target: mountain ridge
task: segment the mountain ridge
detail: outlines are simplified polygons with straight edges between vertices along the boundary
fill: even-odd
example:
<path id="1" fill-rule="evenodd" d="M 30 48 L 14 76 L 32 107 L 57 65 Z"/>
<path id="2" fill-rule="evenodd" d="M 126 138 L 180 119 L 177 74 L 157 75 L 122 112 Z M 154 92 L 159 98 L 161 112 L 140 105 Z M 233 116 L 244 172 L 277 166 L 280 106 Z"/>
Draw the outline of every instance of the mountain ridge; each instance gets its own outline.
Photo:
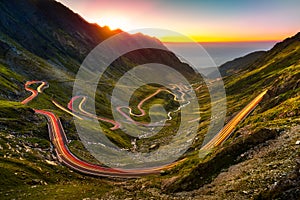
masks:
<path id="1" fill-rule="evenodd" d="M 209 97 L 202 93 L 205 89 L 199 86 L 202 112 L 199 128 L 199 133 L 188 152 L 184 155 L 186 159 L 173 169 L 162 171 L 160 175 L 124 180 L 91 177 L 72 171 L 57 160 L 50 143 L 47 122 L 43 117 L 34 114 L 33 108 L 50 110 L 60 117 L 69 141 L 68 147 L 79 158 L 95 161 L 82 144 L 76 132 L 71 116 L 57 109 L 50 101 L 54 99 L 66 106 L 72 96 L 71 91 L 75 73 L 86 53 L 99 41 L 107 36 L 93 36 L 93 27 L 90 35 L 78 34 L 75 39 L 86 37 L 86 41 L 74 42 L 70 32 L 77 27 L 67 27 L 71 24 L 63 24 L 60 29 L 44 29 L 32 25 L 49 22 L 49 27 L 57 27 L 58 19 L 45 21 L 44 14 L 35 13 L 28 6 L 39 7 L 43 10 L 56 5 L 81 22 L 80 17 L 50 0 L 40 1 L 36 0 L 0 2 L 0 7 L 3 11 L 0 16 L 0 151 L 1 199 L 54 199 L 78 198 L 121 199 L 129 198 L 146 199 L 180 199 L 197 198 L 260 199 L 280 198 L 291 199 L 298 194 L 299 178 L 299 157 L 295 152 L 297 138 L 295 134 L 299 125 L 300 105 L 300 33 L 279 43 L 260 57 L 244 63 L 233 74 L 229 74 L 224 79 L 228 105 L 227 118 L 231 118 L 263 90 L 269 89 L 262 102 L 237 128 L 229 139 L 220 147 L 214 149 L 203 159 L 199 158 L 198 151 L 201 147 L 202 138 L 210 119 L 209 110 Z M 164 53 L 147 49 L 142 51 L 131 53 L 115 62 L 111 68 L 112 76 L 122 75 L 124 70 L 151 60 L 155 60 L 185 68 L 187 75 L 193 72 L 176 58 L 172 52 Z M 50 86 L 27 106 L 19 104 L 30 94 L 24 90 L 24 82 L 34 79 L 42 79 L 48 82 Z M 132 138 L 125 136 L 121 133 L 113 134 L 109 129 L 109 124 L 103 124 L 110 139 L 118 145 L 131 149 Z M 132 37 L 142 37 L 134 42 L 160 42 L 139 34 Z M 164 141 L 170 139 L 164 135 L 150 143 L 155 150 L 160 144 L 156 141 Z M 102 97 L 97 107 L 109 104 Z M 20 24 L 29 14 L 36 17 L 26 19 L 26 24 Z M 23 38 L 19 28 L 23 28 L 27 36 Z M 18 8 L 23 12 L 24 16 L 17 13 Z M 72 47 L 72 40 L 75 48 L 69 52 Z M 26 13 L 26 5 L 30 12 Z"/>
<path id="2" fill-rule="evenodd" d="M 219 72 L 221 75 L 223 77 L 235 74 L 242 70 L 247 68 L 251 66 L 250 65 L 261 57 L 265 55 L 267 51 L 254 51 L 256 52 L 252 52 L 244 56 L 236 58 L 230 61 L 228 61 L 218 67 Z M 216 72 L 212 72 L 207 75 L 210 78 L 217 78 L 217 76 Z"/>
<path id="3" fill-rule="evenodd" d="M 67 68 L 70 73 L 76 73 L 81 63 L 91 50 L 97 46 L 101 42 L 110 37 L 123 31 L 119 29 L 115 30 L 111 30 L 107 27 L 101 27 L 96 24 L 91 24 L 62 4 L 53 0 L 45 0 L 41 1 L 33 0 L 26 0 L 21 2 L 17 0 L 1 2 L 0 7 L 2 11 L 0 14 L 0 29 L 4 38 L 14 36 L 11 39 L 32 53 L 54 64 L 54 68 L 57 64 L 61 68 Z M 152 37 L 141 34 L 127 34 L 131 38 L 137 43 L 155 43 L 163 49 L 166 49 L 166 53 L 155 53 L 155 50 L 150 51 L 163 61 L 164 55 L 170 58 L 170 62 L 176 63 L 175 66 L 180 64 L 184 68 L 190 68 L 186 65 L 182 64 L 174 54 L 168 51 L 160 41 Z M 49 10 L 55 10 L 55 12 L 49 12 Z"/>
<path id="4" fill-rule="evenodd" d="M 170 192 L 187 191 L 203 187 L 205 184 L 209 183 L 219 174 L 221 169 L 225 170 L 232 165 L 239 165 L 239 159 L 245 152 L 252 151 L 261 143 L 265 144 L 270 140 L 275 140 L 281 133 L 290 131 L 288 127 L 292 127 L 296 129 L 299 124 L 298 120 L 300 113 L 299 109 L 300 101 L 300 47 L 299 32 L 297 34 L 275 45 L 271 50 L 267 51 L 264 55 L 248 65 L 248 67 L 242 69 L 235 74 L 230 75 L 224 78 L 226 89 L 228 105 L 232 105 L 227 112 L 229 116 L 234 116 L 236 112 L 242 108 L 248 98 L 253 98 L 262 90 L 269 89 L 262 102 L 256 109 L 252 115 L 248 116 L 246 120 L 241 124 L 231 139 L 225 143 L 221 149 L 213 151 L 211 158 L 199 163 L 197 167 L 193 168 L 189 175 L 183 175 L 181 179 L 173 180 L 173 183 L 164 189 Z M 292 195 L 296 193 L 297 183 L 299 186 L 299 180 L 291 180 Z M 300 169 L 297 163 L 297 155 L 291 155 L 294 170 Z M 250 196 L 254 197 L 265 196 L 263 191 L 262 193 Z M 231 196 L 231 198 L 242 198 L 241 196 L 237 197 Z M 256 184 L 260 185 L 258 179 Z M 294 174 L 293 169 L 290 173 Z M 279 158 L 284 160 L 284 157 Z M 279 189 L 284 191 L 284 188 Z"/>

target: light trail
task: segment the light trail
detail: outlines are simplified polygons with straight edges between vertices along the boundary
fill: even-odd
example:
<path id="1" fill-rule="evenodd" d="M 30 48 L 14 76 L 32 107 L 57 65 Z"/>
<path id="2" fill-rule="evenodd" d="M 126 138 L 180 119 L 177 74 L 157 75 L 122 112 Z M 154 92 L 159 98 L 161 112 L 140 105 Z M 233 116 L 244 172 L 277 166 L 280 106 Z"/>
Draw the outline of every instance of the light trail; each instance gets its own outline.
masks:
<path id="1" fill-rule="evenodd" d="M 200 149 L 203 150 L 207 150 L 215 147 L 218 146 L 224 142 L 232 133 L 238 124 L 249 114 L 250 114 L 261 101 L 268 90 L 266 90 L 261 93 L 245 107 L 233 118 L 222 128 L 216 136 Z"/>

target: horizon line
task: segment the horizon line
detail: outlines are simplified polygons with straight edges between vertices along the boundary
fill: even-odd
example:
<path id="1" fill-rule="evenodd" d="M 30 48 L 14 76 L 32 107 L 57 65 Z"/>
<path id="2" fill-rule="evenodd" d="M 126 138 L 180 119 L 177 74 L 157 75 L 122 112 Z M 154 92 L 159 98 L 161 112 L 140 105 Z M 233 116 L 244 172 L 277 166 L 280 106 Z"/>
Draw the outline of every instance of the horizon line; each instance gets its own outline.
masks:
<path id="1" fill-rule="evenodd" d="M 177 44 L 178 43 L 182 44 L 187 43 L 185 44 L 196 43 L 211 43 L 209 44 L 218 43 L 275 43 L 283 41 L 281 40 L 249 40 L 233 41 L 194 41 L 196 42 L 190 41 L 177 41 L 179 42 L 172 41 L 167 41 L 159 40 L 163 43 Z"/>

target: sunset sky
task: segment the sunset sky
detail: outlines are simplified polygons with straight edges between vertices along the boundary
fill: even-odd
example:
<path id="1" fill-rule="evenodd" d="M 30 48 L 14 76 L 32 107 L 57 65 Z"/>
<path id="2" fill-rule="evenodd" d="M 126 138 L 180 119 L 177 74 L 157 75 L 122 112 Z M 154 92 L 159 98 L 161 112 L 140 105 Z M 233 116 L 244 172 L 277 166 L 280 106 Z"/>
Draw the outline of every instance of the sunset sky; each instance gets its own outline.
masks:
<path id="1" fill-rule="evenodd" d="M 169 29 L 180 33 L 192 38 L 193 40 L 201 42 L 245 41 L 281 40 L 300 31 L 300 0 L 294 0 L 223 0 L 142 0 L 58 0 L 75 12 L 78 13 L 88 21 L 93 23 L 97 23 L 102 26 L 107 25 L 112 29 L 120 28 L 125 31 L 142 28 L 158 28 Z M 152 34 L 165 42 L 185 42 L 180 38 L 172 37 L 172 35 L 158 35 Z"/>

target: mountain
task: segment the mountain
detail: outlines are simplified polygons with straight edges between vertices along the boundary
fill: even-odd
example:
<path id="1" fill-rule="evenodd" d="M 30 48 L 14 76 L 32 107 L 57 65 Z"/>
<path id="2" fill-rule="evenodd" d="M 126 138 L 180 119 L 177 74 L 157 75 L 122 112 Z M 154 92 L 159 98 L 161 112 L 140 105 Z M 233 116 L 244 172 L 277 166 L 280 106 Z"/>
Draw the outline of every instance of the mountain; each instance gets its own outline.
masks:
<path id="1" fill-rule="evenodd" d="M 234 59 L 235 60 L 229 61 L 227 62 L 218 67 L 219 72 L 221 75 L 223 77 L 238 73 L 241 70 L 248 68 L 249 66 L 260 58 L 264 56 L 266 52 L 264 51 L 256 51 L 258 52 L 253 52 L 246 55 L 242 57 Z M 210 72 L 207 76 L 210 78 L 215 78 L 218 76 L 214 73 L 216 72 Z"/>
<path id="2" fill-rule="evenodd" d="M 46 192 L 37 191 L 41 189 L 37 185 L 58 188 L 63 187 L 72 193 L 82 191 L 76 198 L 84 198 L 85 194 L 84 190 L 92 188 L 97 195 L 107 192 L 116 187 L 111 181 L 91 177 L 87 177 L 79 173 L 74 173 L 67 167 L 61 165 L 51 145 L 46 121 L 44 117 L 36 115 L 33 109 L 43 109 L 50 110 L 61 117 L 61 121 L 70 142 L 68 146 L 77 157 L 98 163 L 88 152 L 82 144 L 76 131 L 73 119 L 70 115 L 58 109 L 51 101 L 55 100 L 65 107 L 72 97 L 72 89 L 75 76 L 82 62 L 89 52 L 101 42 L 119 33 L 123 33 L 121 30 L 111 30 L 107 27 L 101 27 L 96 24 L 91 24 L 60 3 L 53 0 L 0 1 L 0 113 L 0 168 L 1 180 L 0 199 L 17 195 L 21 195 L 23 199 L 29 198 L 28 188 L 37 189 L 35 194 L 53 198 L 50 187 Z M 110 103 L 107 97 L 111 94 L 113 86 L 124 73 L 135 66 L 147 63 L 160 63 L 174 68 L 189 79 L 198 77 L 192 68 L 178 59 L 175 54 L 167 50 L 159 40 L 139 33 L 133 35 L 124 33 L 122 39 L 127 45 L 136 46 L 146 44 L 152 44 L 160 49 L 153 49 L 149 48 L 136 50 L 125 54 L 113 61 L 106 72 L 107 84 L 100 85 L 97 89 L 96 104 L 97 110 L 101 110 L 101 116 L 111 118 L 112 114 L 109 108 Z M 31 80 L 46 80 L 50 87 L 26 106 L 19 103 L 31 94 L 24 89 L 24 83 Z M 109 123 L 101 122 L 106 131 L 107 136 L 118 146 L 127 149 L 132 147 L 132 137 L 119 131 L 111 131 Z M 162 102 L 169 94 L 165 94 L 158 100 Z M 65 193 L 61 191 L 60 198 L 65 197 Z M 92 185 L 102 185 L 98 189 Z M 176 108 L 177 104 L 169 107 Z M 40 199 L 40 197 L 33 197 L 33 199 Z"/>
<path id="3" fill-rule="evenodd" d="M 246 68 L 242 65 L 238 71 L 224 78 L 226 89 L 228 107 L 227 116 L 234 116 L 237 111 L 242 109 L 249 100 L 254 98 L 261 91 L 268 89 L 268 91 L 262 102 L 255 110 L 237 129 L 234 134 L 220 149 L 216 149 L 211 155 L 200 162 L 196 159 L 197 164 L 191 169 L 185 168 L 184 174 L 172 180 L 172 184 L 168 183 L 167 191 L 171 192 L 201 188 L 193 195 L 197 194 L 203 198 L 207 197 L 209 192 L 216 193 L 227 197 L 231 199 L 246 199 L 250 198 L 263 199 L 297 199 L 299 183 L 299 159 L 299 155 L 293 153 L 293 148 L 297 148 L 297 137 L 294 133 L 299 132 L 300 98 L 300 32 L 294 36 L 283 41 L 277 44 L 270 50 L 261 54 L 258 58 L 246 64 Z M 264 191 L 257 188 L 269 188 Z M 240 58 L 235 60 L 241 61 L 245 58 Z M 239 194 L 238 191 L 246 191 Z M 230 67 L 226 70 L 231 71 Z M 235 66 L 232 71 L 236 70 Z M 258 166 L 256 162 L 260 162 Z"/>
<path id="4" fill-rule="evenodd" d="M 96 24 L 91 24 L 86 21 L 80 16 L 61 4 L 53 0 L 26 0 L 21 2 L 16 0 L 10 1 L 1 1 L 0 6 L 1 11 L 0 18 L 0 25 L 1 45 L 6 53 L 10 49 L 25 49 L 27 53 L 31 53 L 46 61 L 46 64 L 50 64 L 52 68 L 57 68 L 65 73 L 76 74 L 80 65 L 89 52 L 101 42 L 109 37 L 122 32 L 121 30 L 111 30 L 107 27 L 101 27 Z M 138 56 L 151 53 L 160 60 L 168 60 L 166 64 L 172 63 L 177 69 L 190 67 L 181 63 L 175 55 L 170 52 L 155 52 L 155 50 L 147 50 L 150 52 L 140 52 Z M 140 34 L 128 35 L 128 39 L 132 39 L 133 43 L 154 43 L 164 49 L 166 49 L 161 42 L 153 38 Z M 31 70 L 26 73 L 29 77 L 35 70 Z M 26 70 L 22 69 L 18 72 L 25 74 Z M 126 64 L 120 63 L 121 67 Z M 134 61 L 142 62 L 139 59 Z M 36 77 L 42 75 L 38 73 Z M 162 59 L 167 57 L 170 59 Z"/>
<path id="5" fill-rule="evenodd" d="M 96 109 L 103 108 L 102 113 L 106 117 L 111 117 L 111 113 L 102 107 L 109 105 L 106 95 L 110 94 L 115 82 L 128 70 L 137 65 L 155 61 L 172 67 L 193 81 L 199 99 L 201 116 L 198 134 L 191 147 L 184 155 L 185 159 L 175 167 L 155 175 L 134 179 L 105 178 L 89 176 L 76 172 L 59 162 L 50 142 L 47 122 L 44 117 L 35 114 L 33 109 L 42 109 L 50 111 L 59 116 L 69 141 L 67 145 L 74 155 L 84 160 L 99 163 L 88 152 L 80 141 L 72 117 L 67 113 L 57 108 L 50 100 L 55 100 L 65 107 L 72 97 L 72 88 L 75 76 L 84 58 L 98 43 L 123 31 L 112 31 L 107 27 L 101 27 L 95 24 L 90 24 L 62 4 L 52 0 L 5 0 L 0 2 L 0 177 L 0 199 L 108 199 L 216 199 L 220 198 L 235 199 L 296 199 L 299 195 L 299 167 L 298 142 L 300 106 L 300 33 L 277 44 L 270 51 L 254 53 L 227 63 L 221 69 L 226 76 L 224 80 L 227 97 L 227 121 L 264 90 L 269 89 L 263 100 L 256 108 L 236 129 L 230 138 L 221 146 L 211 150 L 205 158 L 199 158 L 199 153 L 205 132 L 210 121 L 210 99 L 197 74 L 187 65 L 181 62 L 172 52 L 160 50 L 146 49 L 131 52 L 115 60 L 106 72 L 109 84 L 98 87 Z M 26 106 L 19 103 L 31 94 L 23 89 L 27 80 L 45 80 L 50 86 Z M 134 138 L 119 131 L 110 131 L 111 124 L 102 123 L 107 135 L 117 146 L 130 150 Z M 135 145 L 143 151 L 149 151 L 169 142 L 172 135 L 168 135 L 163 132 L 152 140 L 138 140 Z M 165 48 L 159 40 L 140 34 L 127 34 L 123 41 L 130 41 L 129 45 L 150 43 Z M 167 94 L 159 94 L 153 103 L 171 103 L 171 109 L 177 106 Z M 138 89 L 132 101 L 141 101 L 143 97 Z M 147 86 L 141 89 L 148 94 L 155 90 L 155 86 Z M 177 128 L 171 124 L 167 128 L 174 132 Z M 175 122 L 180 118 L 174 114 Z"/>
<path id="6" fill-rule="evenodd" d="M 73 64 L 79 64 L 83 60 L 87 53 L 91 51 L 98 43 L 119 32 L 121 30 L 112 31 L 107 27 L 101 27 L 96 24 L 90 24 L 81 17 L 70 10 L 61 4 L 51 0 L 42 0 L 44 1 L 31 0 L 21 1 L 14 0 L 12 1 L 2 1 L 0 4 L 1 11 L 0 18 L 0 25 L 1 33 L 11 38 L 23 47 L 34 54 L 47 60 L 55 57 L 54 63 L 64 65 L 71 69 Z M 73 63 L 67 63 L 71 61 L 73 61 Z"/>
<path id="7" fill-rule="evenodd" d="M 65 6 L 53 0 L 27 0 L 23 1 L 14 0 L 10 1 L 0 1 L 0 7 L 1 11 L 0 16 L 0 64 L 5 70 L 7 74 L 1 78 L 6 79 L 8 74 L 13 77 L 9 80 L 5 80 L 8 84 L 1 83 L 1 92 L 0 97 L 11 100 L 21 100 L 27 95 L 22 86 L 27 80 L 35 79 L 42 80 L 47 80 L 51 86 L 48 91 L 51 96 L 55 95 L 58 100 L 65 103 L 71 98 L 72 86 L 76 74 L 81 64 L 90 51 L 107 38 L 122 32 L 121 30 L 115 30 L 111 31 L 108 27 L 101 27 L 96 24 L 91 24 Z M 110 67 L 111 72 L 107 81 L 111 84 L 115 83 L 119 77 L 134 66 L 146 63 L 159 63 L 171 66 L 182 74 L 189 78 L 197 76 L 192 68 L 182 62 L 171 52 L 167 50 L 159 40 L 142 34 L 124 34 L 123 40 L 128 42 L 125 44 L 134 46 L 146 44 L 155 44 L 158 48 L 166 50 L 150 49 L 140 49 L 122 56 L 113 62 Z M 107 84 L 102 87 L 102 96 L 109 95 L 112 88 Z M 9 85 L 14 85 L 12 89 Z M 60 90 L 65 87 L 65 91 Z M 109 115 L 108 111 L 103 111 Z"/>

